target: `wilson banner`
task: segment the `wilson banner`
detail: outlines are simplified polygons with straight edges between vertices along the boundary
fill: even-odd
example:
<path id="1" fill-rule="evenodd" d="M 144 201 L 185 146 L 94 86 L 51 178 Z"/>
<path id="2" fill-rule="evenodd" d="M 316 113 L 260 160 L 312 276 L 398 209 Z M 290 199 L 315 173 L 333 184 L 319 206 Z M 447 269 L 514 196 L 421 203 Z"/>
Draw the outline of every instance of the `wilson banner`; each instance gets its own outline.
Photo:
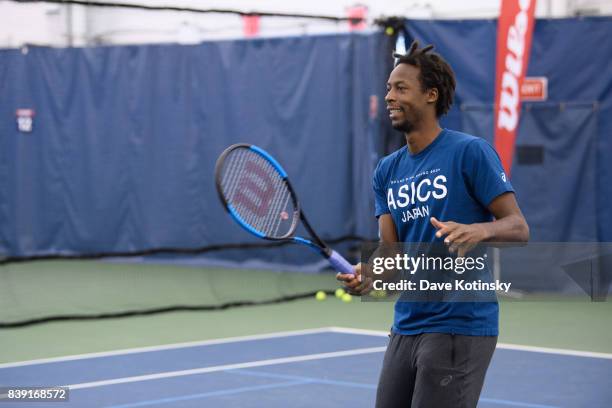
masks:
<path id="1" fill-rule="evenodd" d="M 527 68 L 531 46 L 534 21 L 535 0 L 502 0 L 501 11 L 498 24 L 495 95 L 495 147 L 500 157 L 506 173 L 510 176 L 516 136 L 520 116 L 521 88 Z"/>

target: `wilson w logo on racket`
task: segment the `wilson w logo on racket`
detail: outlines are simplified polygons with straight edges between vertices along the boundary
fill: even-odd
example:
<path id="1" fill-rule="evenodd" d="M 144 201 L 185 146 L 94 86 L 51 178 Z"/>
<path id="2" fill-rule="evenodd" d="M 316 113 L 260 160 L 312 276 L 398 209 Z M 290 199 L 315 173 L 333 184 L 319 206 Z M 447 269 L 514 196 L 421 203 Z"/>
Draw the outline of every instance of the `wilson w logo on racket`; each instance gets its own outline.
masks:
<path id="1" fill-rule="evenodd" d="M 261 217 L 265 217 L 269 210 L 271 201 L 274 195 L 273 180 L 260 166 L 251 161 L 245 162 L 245 177 L 241 179 L 237 189 L 235 193 L 234 200 L 237 206 L 241 206 L 257 216 Z"/>
<path id="2" fill-rule="evenodd" d="M 250 144 L 237 144 L 229 147 L 222 153 L 217 161 L 215 171 L 215 180 L 218 193 L 222 203 L 235 221 L 249 232 L 263 239 L 292 241 L 310 247 L 326 258 L 337 271 L 344 273 L 354 273 L 353 266 L 335 251 L 330 248 L 318 236 L 312 228 L 300 208 L 299 202 L 285 171 L 275 159 L 262 149 Z M 300 220 L 310 235 L 310 240 L 294 235 Z"/>

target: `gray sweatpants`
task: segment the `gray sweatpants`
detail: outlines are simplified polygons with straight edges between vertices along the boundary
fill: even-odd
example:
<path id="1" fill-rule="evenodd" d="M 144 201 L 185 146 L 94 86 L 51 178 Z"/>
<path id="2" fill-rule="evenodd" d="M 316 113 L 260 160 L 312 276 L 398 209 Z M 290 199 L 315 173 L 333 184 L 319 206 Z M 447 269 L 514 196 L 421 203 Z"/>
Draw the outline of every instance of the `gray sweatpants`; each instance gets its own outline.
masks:
<path id="1" fill-rule="evenodd" d="M 377 392 L 376 408 L 430 408 L 473 408 L 477 406 L 485 375 L 497 342 L 497 336 L 470 336 L 441 333 L 426 333 L 409 336 L 392 333 L 385 355 Z"/>

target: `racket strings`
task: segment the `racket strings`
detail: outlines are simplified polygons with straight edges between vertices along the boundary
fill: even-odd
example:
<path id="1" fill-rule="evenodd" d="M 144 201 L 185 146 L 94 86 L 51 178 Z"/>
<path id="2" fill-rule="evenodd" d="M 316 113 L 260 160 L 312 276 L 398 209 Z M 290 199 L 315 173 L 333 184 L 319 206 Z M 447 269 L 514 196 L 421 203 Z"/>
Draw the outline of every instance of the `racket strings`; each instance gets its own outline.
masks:
<path id="1" fill-rule="evenodd" d="M 247 149 L 236 149 L 227 156 L 221 179 L 221 188 L 226 199 L 243 221 L 251 227 L 269 237 L 281 237 L 288 233 L 293 223 L 294 213 L 293 203 L 290 192 L 285 181 L 274 167 L 266 160 L 258 154 Z"/>
<path id="2" fill-rule="evenodd" d="M 260 156 L 256 156 L 255 161 L 261 168 L 266 170 L 267 175 L 273 180 L 273 185 L 272 189 L 273 193 L 270 200 L 268 213 L 270 216 L 260 218 L 256 221 L 257 229 L 270 236 L 278 236 L 279 232 L 277 226 L 275 229 L 275 225 L 280 225 L 282 218 L 281 214 L 283 210 L 281 202 L 283 199 L 283 195 L 286 199 L 285 202 L 291 197 L 287 190 L 284 181 L 279 176 L 275 169 L 264 159 Z M 261 182 L 261 178 L 257 180 Z"/>
<path id="3" fill-rule="evenodd" d="M 290 195 L 286 195 L 284 198 L 282 205 L 279 207 L 283 210 L 281 211 L 280 212 L 281 216 L 277 217 L 276 225 L 275 225 L 274 229 L 275 235 L 279 236 L 279 230 L 283 220 L 283 211 L 284 211 L 288 218 L 290 213 L 292 218 L 293 214 L 293 209 L 289 209 L 288 206 L 290 198 Z M 287 211 L 287 210 L 291 210 L 292 211 Z"/>
<path id="4" fill-rule="evenodd" d="M 273 185 L 272 189 L 273 193 L 268 205 L 269 205 L 268 217 L 258 219 L 258 226 L 260 230 L 265 231 L 266 235 L 276 236 L 275 231 L 271 228 L 275 221 L 281 219 L 280 214 L 280 209 L 278 203 L 279 199 L 283 194 L 283 188 L 284 186 L 276 171 L 261 156 L 256 156 L 255 161 L 260 168 L 267 170 L 266 173 L 273 180 Z M 261 178 L 257 180 L 261 182 Z M 263 185 L 265 189 L 267 186 Z"/>
<path id="5" fill-rule="evenodd" d="M 286 188 L 284 181 L 280 178 L 276 172 L 263 158 L 257 157 L 258 164 L 269 170 L 268 175 L 272 176 L 273 183 L 271 187 L 272 193 L 268 203 L 262 203 L 268 206 L 268 210 L 265 217 L 252 216 L 251 218 L 254 223 L 254 226 L 260 231 L 269 236 L 277 236 L 282 235 L 279 231 L 279 227 L 282 221 L 283 202 L 287 202 L 290 197 L 290 195 Z"/>
<path id="6" fill-rule="evenodd" d="M 272 236 L 285 235 L 280 233 L 279 229 L 283 221 L 289 219 L 289 212 L 293 217 L 293 211 L 288 212 L 287 206 L 291 196 L 286 186 L 285 181 L 281 178 L 279 178 L 274 181 L 280 181 L 280 185 L 275 189 L 275 193 L 271 203 L 271 214 L 276 215 L 268 218 L 264 227 L 265 231 L 270 231 Z M 264 161 L 261 157 L 258 159 Z M 274 174 L 277 174 L 276 170 Z M 267 162 L 265 164 L 269 165 Z"/>

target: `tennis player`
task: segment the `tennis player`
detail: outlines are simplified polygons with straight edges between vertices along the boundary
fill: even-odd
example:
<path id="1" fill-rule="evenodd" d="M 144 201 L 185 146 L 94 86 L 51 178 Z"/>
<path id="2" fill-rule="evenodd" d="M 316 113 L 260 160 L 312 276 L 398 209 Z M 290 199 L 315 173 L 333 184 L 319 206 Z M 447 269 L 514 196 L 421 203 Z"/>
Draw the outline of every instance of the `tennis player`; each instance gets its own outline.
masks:
<path id="1" fill-rule="evenodd" d="M 518 206 L 513 189 L 493 148 L 483 139 L 440 127 L 438 120 L 452 105 L 456 82 L 451 66 L 429 45 L 421 49 L 415 41 L 405 55 L 396 55 L 396 64 L 388 79 L 386 101 L 392 126 L 405 134 L 406 146 L 383 158 L 374 172 L 375 209 L 382 242 L 445 242 L 450 251 L 463 256 L 479 242 L 527 242 L 529 235 L 528 226 Z M 498 302 L 398 302 L 395 306 L 394 321 L 377 391 L 376 407 L 455 408 L 476 407 L 488 367 L 496 345 L 498 333 Z M 356 265 L 356 275 L 340 274 L 336 276 L 352 294 L 361 294 L 370 289 L 366 279 L 360 281 L 361 265 Z"/>

